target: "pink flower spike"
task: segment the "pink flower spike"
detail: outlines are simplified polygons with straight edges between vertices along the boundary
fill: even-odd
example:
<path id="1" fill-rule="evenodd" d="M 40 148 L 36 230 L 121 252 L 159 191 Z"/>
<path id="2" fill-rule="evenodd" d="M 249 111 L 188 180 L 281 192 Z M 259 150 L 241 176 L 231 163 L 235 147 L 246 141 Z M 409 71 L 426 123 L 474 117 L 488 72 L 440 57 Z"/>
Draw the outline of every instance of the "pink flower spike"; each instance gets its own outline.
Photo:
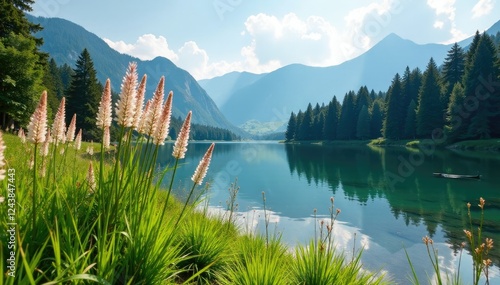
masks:
<path id="1" fill-rule="evenodd" d="M 76 114 L 74 114 L 71 121 L 66 133 L 66 141 L 69 142 L 73 142 L 75 136 L 76 126 Z"/>
<path id="2" fill-rule="evenodd" d="M 156 132 L 153 138 L 153 143 L 157 145 L 163 145 L 165 140 L 168 135 L 169 130 L 170 126 L 170 122 L 172 109 L 172 103 L 173 91 L 168 94 L 167 100 L 163 109 L 159 124 L 157 126 Z"/>
<path id="3" fill-rule="evenodd" d="M 6 147 L 4 143 L 3 138 L 2 132 L 0 132 L 0 181 L 4 179 L 5 177 L 5 169 L 2 168 L 5 166 L 4 157 L 4 151 Z"/>
<path id="4" fill-rule="evenodd" d="M 215 143 L 212 143 L 197 167 L 191 179 L 196 184 L 201 185 L 204 178 L 205 177 L 209 167 Z"/>
<path id="5" fill-rule="evenodd" d="M 54 121 L 52 127 L 52 134 L 55 141 L 55 145 L 56 145 L 60 142 L 64 142 L 65 140 L 65 133 L 66 129 L 65 122 L 65 98 L 64 96 L 61 100 L 59 107 L 55 116 Z"/>
<path id="6" fill-rule="evenodd" d="M 179 159 L 183 159 L 187 150 L 188 141 L 189 137 L 190 129 L 190 125 L 192 113 L 191 110 L 186 117 L 186 118 L 181 128 L 178 136 L 174 146 L 172 155 L 176 158 Z"/>
<path id="7" fill-rule="evenodd" d="M 25 144 L 26 142 L 26 138 L 23 128 L 20 128 L 18 132 L 18 137 L 20 138 L 22 143 Z"/>
<path id="8" fill-rule="evenodd" d="M 137 65 L 135 62 L 131 62 L 128 67 L 126 74 L 123 79 L 121 87 L 121 92 L 115 109 L 116 115 L 116 120 L 120 126 L 127 127 L 131 127 L 134 119 L 136 99 L 137 85 L 138 76 L 137 73 Z"/>
<path id="9" fill-rule="evenodd" d="M 133 126 L 135 130 L 138 130 L 140 125 L 143 111 L 144 99 L 145 90 L 146 86 L 147 79 L 147 75 L 143 75 L 142 79 L 139 85 L 139 87 L 137 91 L 136 106 L 136 110 L 134 115 Z"/>
<path id="10" fill-rule="evenodd" d="M 32 142 L 36 144 L 44 142 L 47 130 L 47 92 L 43 91 L 38 105 L 31 117 L 29 124 L 27 128 L 27 140 Z"/>
<path id="11" fill-rule="evenodd" d="M 93 193 L 95 191 L 96 187 L 96 183 L 95 178 L 94 171 L 93 167 L 92 162 L 90 162 L 88 171 L 87 176 L 87 183 L 89 188 L 89 192 Z"/>
<path id="12" fill-rule="evenodd" d="M 149 114 L 150 110 L 151 100 L 147 100 L 146 104 L 142 113 L 137 131 L 142 134 L 147 134 L 146 126 L 147 124 L 147 118 Z"/>
<path id="13" fill-rule="evenodd" d="M 145 119 L 145 127 L 144 125 L 145 133 L 149 136 L 153 136 L 156 132 L 159 119 L 160 121 L 162 111 L 164 96 L 164 77 L 162 76 L 158 84 L 150 104 L 150 108 Z"/>
<path id="14" fill-rule="evenodd" d="M 75 144 L 74 146 L 76 150 L 80 150 L 81 146 L 82 134 L 82 129 L 80 129 L 75 139 Z"/>
<path id="15" fill-rule="evenodd" d="M 101 100 L 99 104 L 97 117 L 96 124 L 98 128 L 103 129 L 103 128 L 111 126 L 112 118 L 112 113 L 111 94 L 110 79 L 108 78 L 105 85 L 102 95 Z"/>

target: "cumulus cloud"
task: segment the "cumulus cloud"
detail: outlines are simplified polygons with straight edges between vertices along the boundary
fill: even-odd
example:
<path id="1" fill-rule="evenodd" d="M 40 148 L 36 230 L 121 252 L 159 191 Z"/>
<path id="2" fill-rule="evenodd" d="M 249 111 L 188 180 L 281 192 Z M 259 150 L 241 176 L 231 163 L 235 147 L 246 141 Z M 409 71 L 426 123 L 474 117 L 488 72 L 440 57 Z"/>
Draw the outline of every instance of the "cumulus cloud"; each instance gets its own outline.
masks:
<path id="1" fill-rule="evenodd" d="M 400 1 L 396 0 L 384 0 L 380 2 L 375 2 L 352 10 L 346 15 L 344 19 L 346 23 L 347 33 L 346 38 L 350 39 L 352 47 L 350 50 L 351 55 L 357 55 L 371 47 L 376 42 L 386 35 L 385 30 L 391 24 L 393 16 L 399 14 L 401 11 Z"/>
<path id="2" fill-rule="evenodd" d="M 157 36 L 150 34 L 146 34 L 139 37 L 136 42 L 132 44 L 128 44 L 123 41 L 118 41 L 114 42 L 109 39 L 104 39 L 105 42 L 112 48 L 122 53 L 128 54 L 136 57 L 143 60 L 150 60 L 158 56 L 162 56 L 167 58 L 171 60 L 176 60 L 177 56 L 174 51 L 170 49 L 168 44 L 166 38 L 162 36 Z"/>
<path id="3" fill-rule="evenodd" d="M 448 26 L 450 27 L 449 32 L 451 37 L 448 40 L 443 42 L 443 43 L 447 44 L 460 41 L 468 36 L 456 27 L 455 16 L 456 18 L 456 5 L 455 0 L 427 0 L 427 5 L 434 10 L 436 15 L 439 19 L 435 21 L 434 28 L 439 29 L 443 29 L 446 20 Z"/>
<path id="4" fill-rule="evenodd" d="M 478 18 L 480 17 L 488 14 L 493 10 L 494 6 L 494 1 L 492 0 L 479 0 L 477 4 L 472 8 L 472 14 L 473 12 L 472 18 Z"/>

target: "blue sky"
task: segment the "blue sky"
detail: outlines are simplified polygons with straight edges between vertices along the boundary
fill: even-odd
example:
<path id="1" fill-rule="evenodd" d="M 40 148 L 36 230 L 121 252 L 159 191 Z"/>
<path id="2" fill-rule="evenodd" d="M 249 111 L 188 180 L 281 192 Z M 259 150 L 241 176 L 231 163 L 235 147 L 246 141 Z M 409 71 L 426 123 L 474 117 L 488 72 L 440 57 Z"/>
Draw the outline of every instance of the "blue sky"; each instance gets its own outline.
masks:
<path id="1" fill-rule="evenodd" d="M 152 0 L 134 1 L 104 0 L 37 0 L 33 6 L 33 15 L 64 18 L 80 25 L 104 39 L 112 47 L 119 51 L 144 59 L 151 59 L 157 56 L 167 57 L 180 67 L 186 69 L 197 79 L 209 78 L 233 71 L 247 71 L 257 73 L 268 72 L 291 63 L 299 63 L 316 66 L 326 66 L 335 65 L 360 55 L 391 32 L 420 44 L 431 43 L 452 43 L 472 35 L 476 30 L 484 31 L 500 19 L 500 7 L 496 0 L 382 0 L 374 1 L 290 0 L 286 1 L 258 0 L 186 0 L 182 1 Z"/>

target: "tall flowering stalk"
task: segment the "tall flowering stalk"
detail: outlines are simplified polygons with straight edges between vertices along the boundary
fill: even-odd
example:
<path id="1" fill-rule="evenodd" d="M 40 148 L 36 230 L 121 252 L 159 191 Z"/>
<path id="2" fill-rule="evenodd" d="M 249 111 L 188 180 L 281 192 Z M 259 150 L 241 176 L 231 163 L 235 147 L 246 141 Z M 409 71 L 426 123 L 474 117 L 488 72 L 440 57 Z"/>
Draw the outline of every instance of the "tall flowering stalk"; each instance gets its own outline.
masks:
<path id="1" fill-rule="evenodd" d="M 143 75 L 141 81 L 137 90 L 136 101 L 136 110 L 134 115 L 133 124 L 134 129 L 138 131 L 140 124 L 143 112 L 144 98 L 145 91 L 147 79 L 147 75 Z"/>
<path id="2" fill-rule="evenodd" d="M 172 155 L 176 158 L 179 159 L 183 159 L 187 150 L 188 141 L 190 132 L 190 125 L 192 113 L 191 110 L 187 115 L 185 120 L 181 128 L 178 136 L 174 146 Z"/>
<path id="3" fill-rule="evenodd" d="M 95 178 L 92 161 L 90 161 L 86 179 L 87 180 L 87 184 L 89 188 L 89 191 L 90 193 L 94 193 L 96 188 L 96 183 Z"/>
<path id="4" fill-rule="evenodd" d="M 54 144 L 57 146 L 59 142 L 64 143 L 65 141 L 65 133 L 66 129 L 65 120 L 65 98 L 64 96 L 61 100 L 59 107 L 55 116 L 54 121 L 52 127 L 52 135 L 54 140 Z"/>
<path id="5" fill-rule="evenodd" d="M 75 138 L 75 142 L 74 147 L 76 151 L 80 150 L 81 148 L 82 133 L 82 129 L 81 128 Z"/>
<path id="6" fill-rule="evenodd" d="M 103 141 L 103 145 L 104 149 L 109 149 L 110 145 L 110 129 L 107 125 L 104 129 Z"/>
<path id="7" fill-rule="evenodd" d="M 150 105 L 148 112 L 144 115 L 144 122 L 143 133 L 150 137 L 156 133 L 157 126 L 161 116 L 162 112 L 163 103 L 164 97 L 164 77 L 162 76 L 158 84 L 152 99 Z"/>
<path id="8" fill-rule="evenodd" d="M 216 144 L 212 143 L 202 159 L 196 169 L 191 179 L 196 184 L 201 185 L 204 178 L 205 177 L 209 167 L 213 151 L 215 145 Z"/>
<path id="9" fill-rule="evenodd" d="M 37 153 L 38 144 L 42 143 L 46 140 L 47 124 L 47 94 L 45 90 L 43 92 L 38 105 L 31 117 L 28 126 L 28 133 L 27 140 L 34 143 L 34 150 L 33 161 L 34 165 L 33 170 L 33 182 L 32 205 L 32 223 L 33 237 L 37 236 L 36 235 L 36 224 L 37 188 L 36 177 L 37 179 L 37 169 L 36 165 Z"/>
<path id="10" fill-rule="evenodd" d="M 28 134 L 27 135 L 27 140 L 35 144 L 35 146 L 40 143 L 44 142 L 47 130 L 47 95 L 46 91 L 43 91 L 41 98 L 37 107 L 31 117 L 27 129 Z"/>
<path id="11" fill-rule="evenodd" d="M 110 127 L 111 126 L 112 118 L 112 111 L 111 96 L 110 79 L 107 79 L 106 82 L 99 105 L 98 110 L 96 124 L 98 128 L 103 129 L 106 127 Z"/>
<path id="12" fill-rule="evenodd" d="M 71 121 L 66 133 L 66 141 L 69 142 L 73 142 L 75 137 L 76 127 L 76 114 L 74 114 Z"/>
<path id="13" fill-rule="evenodd" d="M 131 127 L 133 122 L 136 106 L 136 92 L 138 76 L 137 73 L 137 64 L 133 62 L 129 64 L 127 72 L 123 79 L 121 87 L 121 92 L 115 109 L 116 115 L 115 119 L 121 127 Z"/>
<path id="14" fill-rule="evenodd" d="M 20 128 L 18 132 L 18 136 L 21 140 L 21 141 L 24 145 L 26 142 L 26 136 L 23 129 L 24 128 Z"/>
<path id="15" fill-rule="evenodd" d="M 153 143 L 158 146 L 159 145 L 164 145 L 164 141 L 168 135 L 170 124 L 172 109 L 172 100 L 173 94 L 171 91 L 168 95 L 167 100 L 164 106 L 160 119 L 159 123 L 157 126 L 156 131 L 153 137 Z"/>
<path id="16" fill-rule="evenodd" d="M 199 163 L 191 179 L 194 182 L 192 187 L 185 202 L 182 210 L 178 218 L 174 227 L 176 227 L 180 221 L 183 216 L 184 212 L 188 205 L 191 197 L 194 192 L 196 185 L 201 185 L 204 178 L 205 177 L 209 167 L 211 159 L 215 144 L 213 143 L 212 143 Z"/>

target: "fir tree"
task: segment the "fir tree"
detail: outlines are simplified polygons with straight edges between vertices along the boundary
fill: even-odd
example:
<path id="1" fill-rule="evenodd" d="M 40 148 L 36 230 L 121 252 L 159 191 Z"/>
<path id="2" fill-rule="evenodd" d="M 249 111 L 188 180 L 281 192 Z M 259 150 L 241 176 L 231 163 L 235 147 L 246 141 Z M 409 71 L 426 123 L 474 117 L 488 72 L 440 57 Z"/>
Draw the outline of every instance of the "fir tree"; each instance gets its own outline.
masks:
<path id="1" fill-rule="evenodd" d="M 449 98 L 454 87 L 457 82 L 461 82 L 465 71 L 465 54 L 460 46 L 456 42 L 449 51 L 443 65 L 443 83 L 446 88 L 443 100 L 443 104 L 447 107 L 448 106 Z"/>
<path id="2" fill-rule="evenodd" d="M 445 129 L 448 142 L 453 142 L 457 141 L 466 137 L 467 131 L 467 125 L 465 120 L 467 113 L 464 109 L 465 93 L 464 89 L 460 83 L 456 83 L 452 91 L 450 98 L 449 104 L 447 110 L 446 125 Z"/>
<path id="3" fill-rule="evenodd" d="M 334 95 L 334 97 L 330 103 L 329 103 L 325 119 L 324 130 L 323 129 L 324 138 L 327 140 L 333 140 L 337 139 L 337 130 L 341 107 L 339 102 L 338 102 L 336 97 Z"/>
<path id="4" fill-rule="evenodd" d="M 370 137 L 373 138 L 377 138 L 382 137 L 383 133 L 382 133 L 384 117 L 384 110 L 383 106 L 384 102 L 383 99 L 378 99 L 373 102 L 371 110 L 370 133 Z"/>
<path id="5" fill-rule="evenodd" d="M 404 132 L 403 137 L 409 139 L 415 138 L 416 136 L 416 111 L 417 105 L 413 98 L 408 106 L 405 121 Z"/>
<path id="6" fill-rule="evenodd" d="M 67 114 L 70 114 L 69 118 L 73 114 L 77 114 L 77 126 L 83 129 L 83 138 L 86 140 L 98 140 L 100 137 L 99 133 L 96 129 L 96 116 L 102 91 L 102 87 L 98 81 L 92 60 L 88 51 L 84 49 L 76 62 L 76 66 L 67 95 Z"/>
<path id="7" fill-rule="evenodd" d="M 433 131 L 437 128 L 442 128 L 444 125 L 443 109 L 441 99 L 441 86 L 439 80 L 439 73 L 435 61 L 431 58 L 424 73 L 420 90 L 416 119 L 417 119 L 417 135 L 422 138 L 431 138 Z"/>
<path id="8" fill-rule="evenodd" d="M 402 137 L 404 125 L 402 123 L 404 120 L 403 100 L 403 96 L 400 75 L 396 74 L 392 81 L 392 83 L 387 93 L 386 102 L 386 113 L 383 128 L 383 133 L 385 138 L 392 139 L 398 139 Z"/>
<path id="9" fill-rule="evenodd" d="M 355 104 L 356 96 L 354 92 L 350 91 L 344 98 L 341 111 L 337 132 L 337 138 L 345 140 L 348 139 L 354 139 L 356 132 L 356 128 L 357 118 L 354 116 L 355 112 Z"/>
<path id="10" fill-rule="evenodd" d="M 311 104 L 309 103 L 302 120 L 299 126 L 298 127 L 298 132 L 297 134 L 299 138 L 299 140 L 309 140 L 313 139 L 313 134 L 311 130 L 312 130 L 314 120 L 313 115 L 313 109 Z"/>
<path id="11" fill-rule="evenodd" d="M 291 141 L 293 140 L 295 136 L 295 132 L 297 123 L 297 119 L 295 114 L 292 112 L 288 122 L 287 129 L 285 133 L 285 137 L 286 141 Z"/>
<path id="12" fill-rule="evenodd" d="M 356 134 L 358 139 L 366 139 L 370 137 L 370 115 L 368 111 L 368 107 L 365 105 L 363 105 L 359 114 L 357 122 Z"/>

